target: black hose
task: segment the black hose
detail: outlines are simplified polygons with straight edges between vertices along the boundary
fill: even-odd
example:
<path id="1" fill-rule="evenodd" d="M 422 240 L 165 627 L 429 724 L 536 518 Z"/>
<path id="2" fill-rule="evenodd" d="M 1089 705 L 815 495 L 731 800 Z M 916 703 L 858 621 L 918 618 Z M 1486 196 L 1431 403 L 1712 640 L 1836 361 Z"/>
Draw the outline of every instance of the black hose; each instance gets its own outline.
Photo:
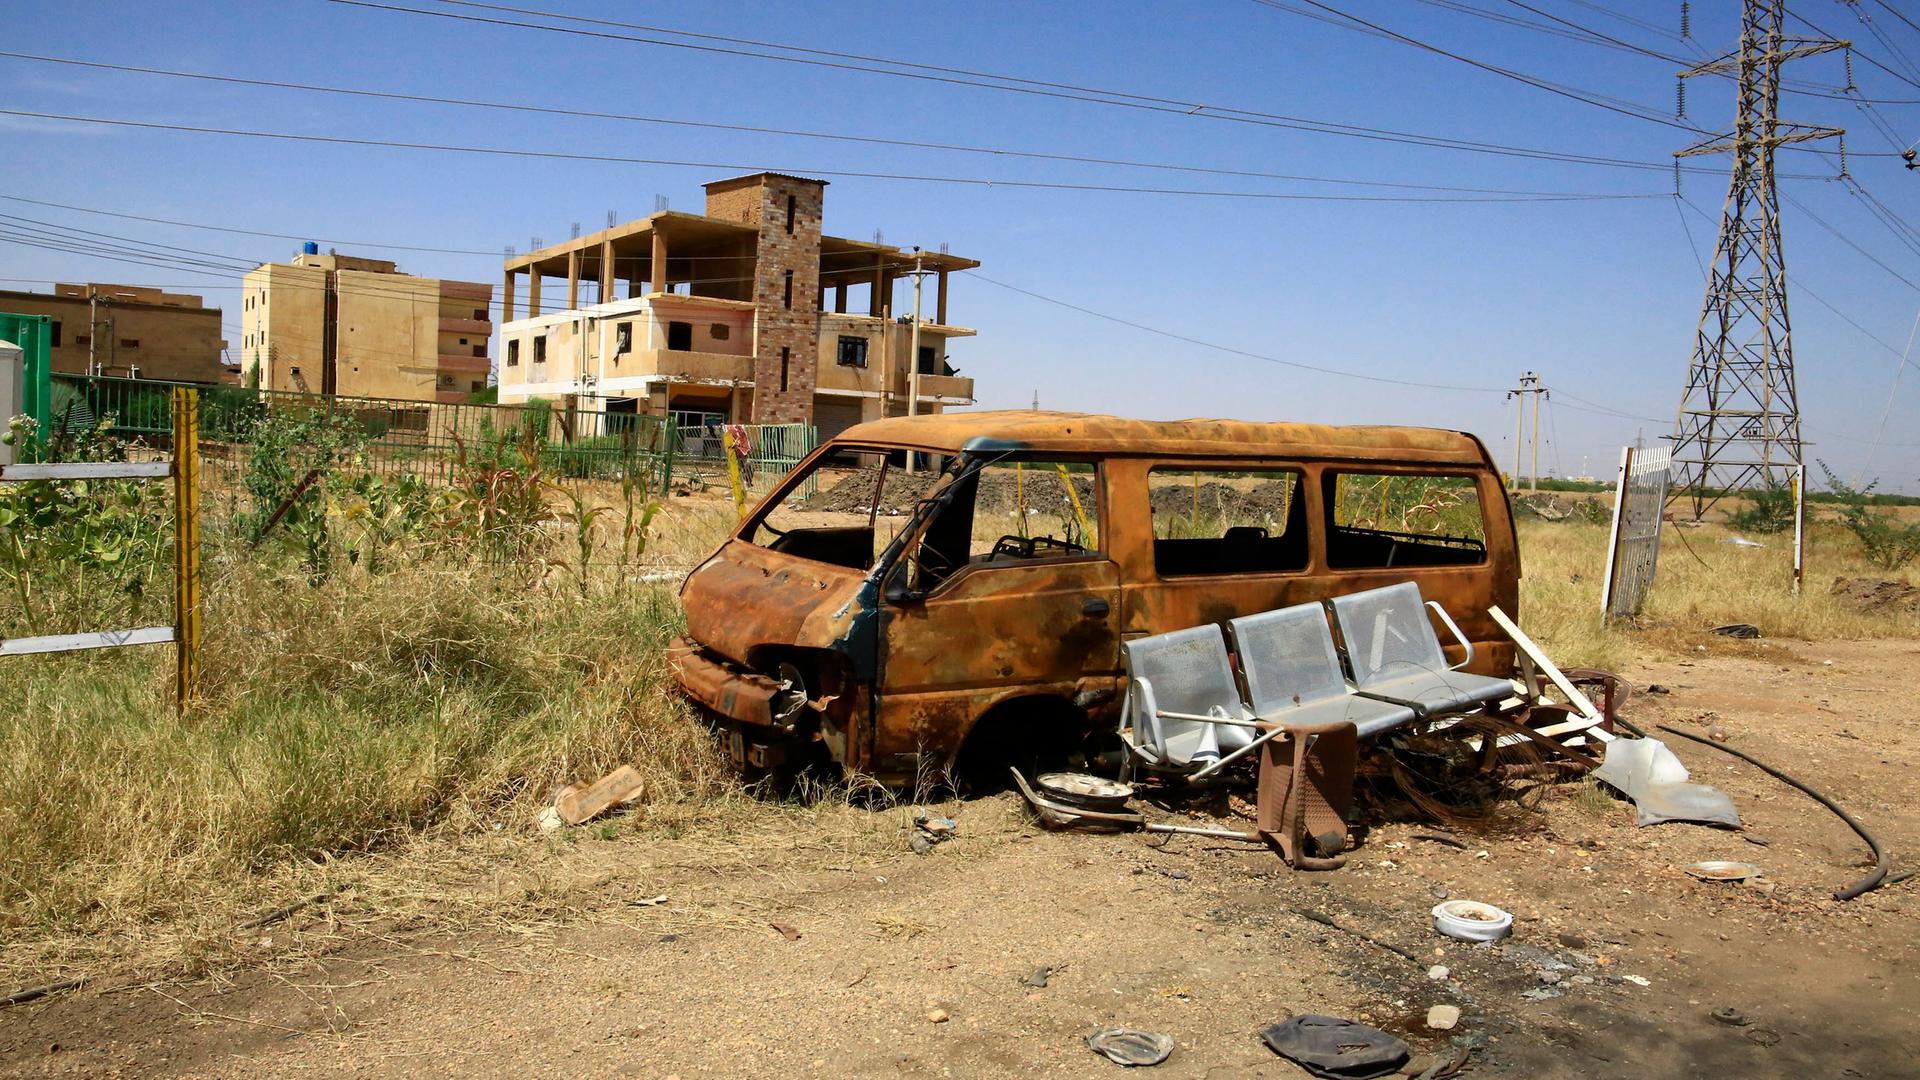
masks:
<path id="1" fill-rule="evenodd" d="M 1660 730 L 1709 746 L 1736 756 L 1808 795 L 1836 814 L 1868 844 L 1876 859 L 1875 868 L 1866 876 L 1833 894 L 1836 900 L 1847 901 L 1873 890 L 1886 883 L 1889 868 L 1886 854 L 1876 837 L 1845 810 L 1824 794 L 1801 781 L 1737 749 L 1662 723 Z"/>

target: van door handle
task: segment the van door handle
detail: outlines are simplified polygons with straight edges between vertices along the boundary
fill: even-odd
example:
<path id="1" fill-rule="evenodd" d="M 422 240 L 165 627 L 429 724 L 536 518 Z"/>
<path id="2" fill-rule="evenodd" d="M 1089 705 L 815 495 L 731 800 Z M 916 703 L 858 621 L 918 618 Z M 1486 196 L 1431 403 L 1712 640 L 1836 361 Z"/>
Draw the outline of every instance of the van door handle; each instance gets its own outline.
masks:
<path id="1" fill-rule="evenodd" d="M 1083 604 L 1083 615 L 1095 618 L 1103 618 L 1108 615 L 1110 608 L 1109 603 L 1102 599 L 1088 599 Z"/>

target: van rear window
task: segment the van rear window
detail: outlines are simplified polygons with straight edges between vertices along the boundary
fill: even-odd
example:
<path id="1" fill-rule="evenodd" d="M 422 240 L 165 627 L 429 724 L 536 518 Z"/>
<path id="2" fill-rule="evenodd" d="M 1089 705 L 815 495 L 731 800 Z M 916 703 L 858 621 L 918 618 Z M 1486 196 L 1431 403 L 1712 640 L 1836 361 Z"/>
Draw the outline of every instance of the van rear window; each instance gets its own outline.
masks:
<path id="1" fill-rule="evenodd" d="M 1486 534 L 1477 478 L 1470 475 L 1345 472 L 1324 473 L 1324 497 L 1330 519 L 1326 543 L 1329 568 L 1351 569 L 1479 564 L 1486 559 Z"/>
<path id="2" fill-rule="evenodd" d="M 1300 473 L 1293 470 L 1194 470 L 1175 467 L 1156 467 L 1149 472 L 1148 485 L 1153 527 L 1155 570 L 1161 576 L 1228 574 L 1297 571 L 1308 566 L 1308 541 Z"/>

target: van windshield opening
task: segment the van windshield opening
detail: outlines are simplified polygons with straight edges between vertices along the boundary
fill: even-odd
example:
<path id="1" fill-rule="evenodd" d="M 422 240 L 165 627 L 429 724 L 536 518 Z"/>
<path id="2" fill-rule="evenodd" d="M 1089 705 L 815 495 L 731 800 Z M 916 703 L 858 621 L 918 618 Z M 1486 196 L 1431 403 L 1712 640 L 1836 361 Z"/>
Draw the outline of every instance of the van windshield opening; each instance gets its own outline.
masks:
<path id="1" fill-rule="evenodd" d="M 913 473 L 907 472 L 908 450 L 871 447 L 843 447 L 839 453 L 823 456 L 774 504 L 751 521 L 740 537 L 759 546 L 804 559 L 867 571 L 898 534 L 909 525 L 916 506 L 939 478 L 944 457 L 916 452 Z"/>
<path id="2" fill-rule="evenodd" d="M 1099 474 L 1096 464 L 999 453 L 986 458 L 965 459 L 912 549 L 907 552 L 909 583 L 913 589 L 925 593 L 964 568 L 1003 568 L 1053 560 L 1094 557 L 1101 549 Z"/>

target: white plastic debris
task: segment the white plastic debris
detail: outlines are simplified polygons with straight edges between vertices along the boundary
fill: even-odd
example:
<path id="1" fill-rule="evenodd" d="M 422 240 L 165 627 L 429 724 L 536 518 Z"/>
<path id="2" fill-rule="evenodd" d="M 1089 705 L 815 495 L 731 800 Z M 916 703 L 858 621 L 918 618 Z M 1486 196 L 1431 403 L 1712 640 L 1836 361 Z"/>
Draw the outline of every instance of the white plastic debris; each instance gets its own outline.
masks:
<path id="1" fill-rule="evenodd" d="M 1638 825 L 1643 826 L 1668 821 L 1691 821 L 1740 826 L 1739 816 L 1729 796 L 1709 786 L 1690 783 L 1688 769 L 1660 740 L 1618 738 L 1607 744 L 1604 763 L 1591 774 L 1635 802 Z"/>

